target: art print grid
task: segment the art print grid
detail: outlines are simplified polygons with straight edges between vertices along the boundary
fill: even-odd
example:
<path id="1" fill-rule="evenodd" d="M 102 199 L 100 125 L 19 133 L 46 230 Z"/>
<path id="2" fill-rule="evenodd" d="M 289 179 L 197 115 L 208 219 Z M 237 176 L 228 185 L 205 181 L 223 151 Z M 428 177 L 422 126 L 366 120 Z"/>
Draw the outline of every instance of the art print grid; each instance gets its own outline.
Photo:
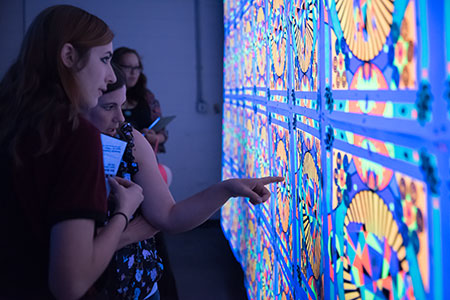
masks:
<path id="1" fill-rule="evenodd" d="M 423 0 L 384 0 L 358 2 L 346 0 L 255 0 L 251 1 L 226 1 L 224 76 L 224 171 L 230 169 L 239 177 L 277 175 L 281 171 L 286 179 L 285 184 L 272 186 L 272 197 L 267 203 L 254 207 L 244 199 L 227 204 L 222 213 L 222 226 L 236 256 L 245 270 L 249 299 L 273 299 L 277 296 L 298 299 L 386 298 L 391 299 L 443 299 L 445 283 L 450 283 L 442 274 L 450 265 L 450 259 L 441 252 L 450 242 L 450 190 L 450 82 L 450 4 L 442 0 L 431 3 Z M 240 223 L 241 230 L 230 230 L 231 220 Z M 262 251 L 256 256 L 244 248 Z M 230 210 L 242 217 L 231 217 Z M 234 41 L 234 51 L 227 50 Z"/>

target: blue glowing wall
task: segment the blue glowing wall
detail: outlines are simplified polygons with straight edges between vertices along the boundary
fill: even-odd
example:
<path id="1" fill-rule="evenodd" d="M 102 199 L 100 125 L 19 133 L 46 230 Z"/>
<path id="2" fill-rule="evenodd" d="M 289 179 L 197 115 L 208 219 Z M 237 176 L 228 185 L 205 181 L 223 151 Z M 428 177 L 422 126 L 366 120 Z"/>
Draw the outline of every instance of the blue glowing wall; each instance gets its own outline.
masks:
<path id="1" fill-rule="evenodd" d="M 224 2 L 225 17 L 223 152 L 223 178 L 281 175 L 287 180 L 272 187 L 272 198 L 263 205 L 253 206 L 244 199 L 232 199 L 222 209 L 222 228 L 244 270 L 249 299 L 442 299 L 450 294 L 443 287 L 450 282 L 442 273 L 450 268 L 450 204 L 449 193 L 450 161 L 448 152 L 450 144 L 450 1 L 402 0 L 374 0 L 370 1 L 330 0 L 235 0 Z"/>

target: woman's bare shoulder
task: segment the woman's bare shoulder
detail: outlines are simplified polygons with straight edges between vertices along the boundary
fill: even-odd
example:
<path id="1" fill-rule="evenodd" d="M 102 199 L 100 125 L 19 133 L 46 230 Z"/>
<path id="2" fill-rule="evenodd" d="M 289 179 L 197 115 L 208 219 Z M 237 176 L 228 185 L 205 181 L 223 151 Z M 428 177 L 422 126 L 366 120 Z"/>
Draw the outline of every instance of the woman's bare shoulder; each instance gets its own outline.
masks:
<path id="1" fill-rule="evenodd" d="M 133 128 L 134 145 L 135 145 L 133 149 L 133 154 L 135 157 L 135 159 L 138 163 L 150 157 L 154 157 L 155 156 L 154 152 L 152 148 L 145 137 L 137 129 Z"/>

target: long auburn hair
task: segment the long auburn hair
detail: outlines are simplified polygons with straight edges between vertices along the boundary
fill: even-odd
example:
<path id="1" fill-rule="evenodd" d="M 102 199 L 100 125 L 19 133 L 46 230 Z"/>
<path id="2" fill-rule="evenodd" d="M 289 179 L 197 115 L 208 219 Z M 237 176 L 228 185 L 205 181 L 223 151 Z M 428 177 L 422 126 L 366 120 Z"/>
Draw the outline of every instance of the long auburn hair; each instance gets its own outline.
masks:
<path id="1" fill-rule="evenodd" d="M 127 100 L 136 101 L 141 104 L 141 100 L 147 102 L 147 79 L 144 73 L 142 71 L 134 87 L 127 88 L 126 97 L 127 95 Z M 139 67 L 143 70 L 143 66 L 141 58 L 137 51 L 133 49 L 125 47 L 120 47 L 113 51 L 112 62 L 120 67 L 122 58 L 126 54 L 131 53 L 136 55 L 139 63 Z"/>
<path id="2" fill-rule="evenodd" d="M 108 44 L 112 41 L 114 35 L 106 23 L 97 17 L 79 8 L 68 5 L 56 5 L 43 10 L 34 20 L 28 29 L 24 37 L 18 57 L 6 73 L 0 83 L 0 147 L 8 147 L 8 151 L 13 157 L 16 163 L 20 162 L 16 147 L 28 133 L 37 133 L 40 143 L 34 155 L 41 155 L 47 153 L 53 148 L 65 122 L 72 124 L 72 128 L 76 128 L 78 121 L 78 115 L 80 108 L 80 100 L 79 87 L 75 80 L 73 71 L 64 65 L 61 58 L 61 51 L 64 44 L 69 43 L 74 47 L 78 55 L 80 68 L 84 67 L 91 48 Z"/>

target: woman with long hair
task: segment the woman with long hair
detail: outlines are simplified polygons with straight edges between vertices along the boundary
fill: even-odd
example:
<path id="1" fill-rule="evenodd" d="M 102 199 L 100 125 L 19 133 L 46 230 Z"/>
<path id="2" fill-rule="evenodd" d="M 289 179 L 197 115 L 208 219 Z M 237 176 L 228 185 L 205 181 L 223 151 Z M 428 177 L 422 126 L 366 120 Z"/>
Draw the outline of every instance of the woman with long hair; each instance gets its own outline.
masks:
<path id="1" fill-rule="evenodd" d="M 118 65 L 125 74 L 126 82 L 126 100 L 122 108 L 123 113 L 126 121 L 143 134 L 153 147 L 156 153 L 162 153 L 166 152 L 164 144 L 168 137 L 167 131 L 163 129 L 156 132 L 147 128 L 157 119 L 162 115 L 159 101 L 155 97 L 153 93 L 147 88 L 147 78 L 143 71 L 143 67 L 142 60 L 139 54 L 136 50 L 126 47 L 119 47 L 114 51 L 112 61 L 114 64 Z"/>
<path id="2" fill-rule="evenodd" d="M 0 210 L 0 253 L 1 259 L 0 299 L 76 299 L 89 296 L 89 289 L 105 270 L 119 244 L 124 229 L 128 225 L 128 220 L 143 200 L 142 190 L 138 185 L 120 178 L 108 179 L 116 202 L 116 209 L 103 229 L 97 233 L 97 228 L 104 225 L 107 204 L 102 152 L 99 131 L 79 114 L 97 105 L 98 97 L 102 95 L 108 85 L 116 80 L 111 64 L 113 33 L 101 19 L 79 8 L 67 5 L 57 5 L 45 9 L 34 19 L 25 36 L 18 57 L 0 82 L 0 146 L 2 170 Z"/>

